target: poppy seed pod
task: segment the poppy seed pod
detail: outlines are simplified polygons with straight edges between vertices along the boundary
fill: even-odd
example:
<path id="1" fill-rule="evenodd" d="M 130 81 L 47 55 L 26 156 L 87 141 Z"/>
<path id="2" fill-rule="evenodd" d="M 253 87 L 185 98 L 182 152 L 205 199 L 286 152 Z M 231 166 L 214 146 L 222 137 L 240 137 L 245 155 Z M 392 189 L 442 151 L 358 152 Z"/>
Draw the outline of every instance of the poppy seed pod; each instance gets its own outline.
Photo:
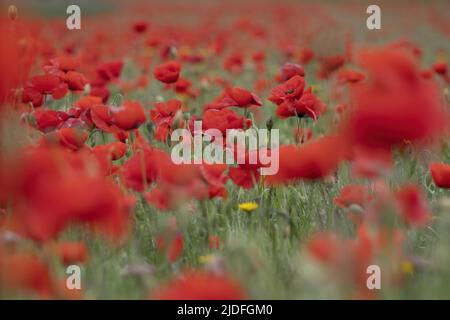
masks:
<path id="1" fill-rule="evenodd" d="M 268 117 L 270 118 L 266 121 L 266 126 L 269 131 L 272 130 L 273 126 L 273 121 L 272 117 Z"/>
<path id="2" fill-rule="evenodd" d="M 17 18 L 18 12 L 17 7 L 13 5 L 10 5 L 8 9 L 8 15 L 9 19 L 13 21 Z"/>

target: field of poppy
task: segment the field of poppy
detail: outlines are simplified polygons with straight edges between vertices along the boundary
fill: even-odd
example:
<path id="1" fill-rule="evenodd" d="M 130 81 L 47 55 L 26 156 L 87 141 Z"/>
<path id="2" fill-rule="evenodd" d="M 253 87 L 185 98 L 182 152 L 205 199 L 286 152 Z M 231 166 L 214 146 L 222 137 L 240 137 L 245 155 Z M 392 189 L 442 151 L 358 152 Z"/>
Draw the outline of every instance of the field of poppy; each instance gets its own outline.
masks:
<path id="1" fill-rule="evenodd" d="M 2 299 L 450 299 L 450 107 L 449 103 L 450 5 L 448 1 L 376 1 L 381 9 L 381 29 L 369 30 L 366 25 L 368 1 L 225 0 L 86 1 L 11 1 L 0 6 L 0 295 Z M 267 176 L 260 172 L 267 166 L 259 159 L 254 163 L 174 163 L 170 154 L 175 145 L 170 136 L 178 129 L 187 129 L 183 140 L 192 138 L 196 121 L 201 121 L 201 134 L 215 128 L 225 140 L 229 131 L 256 129 L 279 130 L 279 145 L 265 149 L 278 160 L 278 172 Z M 76 2 L 81 10 L 80 29 L 69 30 L 67 7 Z M 246 148 L 244 158 L 248 159 L 254 150 Z"/>

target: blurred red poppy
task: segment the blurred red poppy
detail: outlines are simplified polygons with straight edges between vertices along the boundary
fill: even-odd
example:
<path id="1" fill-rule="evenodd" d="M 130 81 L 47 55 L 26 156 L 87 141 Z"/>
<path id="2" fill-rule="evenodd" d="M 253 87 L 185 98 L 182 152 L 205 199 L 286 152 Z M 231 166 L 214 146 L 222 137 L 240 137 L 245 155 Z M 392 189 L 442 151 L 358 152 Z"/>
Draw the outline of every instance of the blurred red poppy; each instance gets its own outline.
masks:
<path id="1" fill-rule="evenodd" d="M 400 215 L 404 218 L 407 223 L 413 226 L 422 226 L 429 222 L 431 215 L 429 211 L 428 205 L 419 187 L 415 185 L 406 185 L 401 187 L 395 194 L 399 210 Z"/>
<path id="2" fill-rule="evenodd" d="M 98 145 L 93 148 L 94 152 L 101 152 L 107 154 L 108 157 L 112 160 L 117 160 L 123 157 L 125 154 L 127 150 L 127 146 L 125 143 L 118 141 L 103 145 Z"/>
<path id="3" fill-rule="evenodd" d="M 326 136 L 308 142 L 299 147 L 292 145 L 281 146 L 279 150 L 279 171 L 275 175 L 265 176 L 265 181 L 270 184 L 286 183 L 298 179 L 305 179 L 310 180 L 323 178 L 333 173 L 337 168 L 340 162 L 344 159 L 345 153 L 345 145 L 339 143 L 340 138 L 336 136 Z"/>
<path id="4" fill-rule="evenodd" d="M 1 288 L 10 293 L 16 292 L 17 293 L 29 293 L 34 294 L 43 299 L 48 299 L 54 297 L 54 283 L 50 276 L 50 272 L 47 264 L 34 254 L 30 253 L 4 253 L 0 252 L 0 288 Z"/>
<path id="5" fill-rule="evenodd" d="M 181 66 L 179 62 L 175 61 L 169 61 L 161 64 L 156 67 L 154 71 L 154 75 L 156 79 L 164 83 L 168 84 L 177 82 L 178 79 L 180 74 Z"/>
<path id="6" fill-rule="evenodd" d="M 280 82 L 284 82 L 288 80 L 297 75 L 303 77 L 305 76 L 305 72 L 303 67 L 298 64 L 292 63 L 285 63 L 282 67 L 278 75 L 277 74 L 277 78 Z"/>
<path id="7" fill-rule="evenodd" d="M 371 199 L 371 197 L 366 186 L 362 185 L 357 185 L 351 184 L 342 188 L 338 197 L 334 198 L 334 203 L 340 207 L 347 208 L 352 205 L 357 205 L 364 208 Z"/>
<path id="8" fill-rule="evenodd" d="M 250 119 L 246 119 L 244 116 L 240 116 L 234 111 L 229 109 L 225 109 L 219 110 L 212 109 L 210 110 L 206 110 L 203 115 L 202 122 L 203 130 L 213 129 L 217 129 L 222 132 L 223 136 L 226 136 L 226 129 L 246 129 L 250 127 L 252 123 Z"/>
<path id="9" fill-rule="evenodd" d="M 54 245 L 54 249 L 55 253 L 64 265 L 78 264 L 87 262 L 88 256 L 88 250 L 86 246 L 83 242 L 70 242 L 64 241 L 66 242 L 60 242 Z"/>
<path id="10" fill-rule="evenodd" d="M 214 106 L 215 109 L 220 109 L 233 106 L 246 108 L 252 106 L 262 106 L 262 102 L 261 102 L 260 98 L 253 93 L 243 88 L 239 87 L 235 87 L 231 88 L 227 88 L 219 100 Z"/>
<path id="11" fill-rule="evenodd" d="M 198 272 L 187 272 L 169 282 L 155 291 L 150 297 L 154 299 L 165 300 L 238 300 L 245 299 L 246 295 L 239 283 L 227 276 L 220 276 L 207 272 Z"/>
<path id="12" fill-rule="evenodd" d="M 438 187 L 447 189 L 450 188 L 450 165 L 443 163 L 432 162 L 429 166 L 430 171 L 434 182 Z"/>
<path id="13" fill-rule="evenodd" d="M 67 83 L 69 90 L 75 91 L 79 91 L 84 89 L 84 87 L 87 83 L 87 81 L 84 75 L 78 72 L 72 71 L 70 71 L 66 73 L 62 79 Z"/>
<path id="14" fill-rule="evenodd" d="M 124 62 L 121 60 L 116 60 L 105 63 L 104 63 L 97 68 L 97 72 L 100 77 L 105 81 L 110 81 L 118 78 L 121 74 L 123 68 Z"/>
<path id="15" fill-rule="evenodd" d="M 413 142 L 422 141 L 433 137 L 443 130 L 447 117 L 440 100 L 438 90 L 431 81 L 424 80 L 421 76 L 415 60 L 409 55 L 403 51 L 388 49 L 379 49 L 361 53 L 360 58 L 361 64 L 369 70 L 369 81 L 362 82 L 359 86 L 354 86 L 353 97 L 355 108 L 351 112 L 346 129 L 353 143 L 371 148 L 382 148 L 387 149 L 391 147 L 400 145 L 406 140 Z"/>
<path id="16" fill-rule="evenodd" d="M 144 110 L 142 106 L 139 102 L 135 101 L 125 101 L 121 106 L 115 107 L 116 106 L 111 107 L 111 122 L 119 128 L 123 130 L 133 130 L 138 128 L 146 119 Z"/>
<path id="17" fill-rule="evenodd" d="M 55 99 L 60 99 L 64 97 L 67 92 L 68 88 L 67 84 L 58 77 L 54 75 L 47 74 L 47 75 L 36 76 L 31 79 L 29 84 L 25 86 L 22 97 L 22 101 L 25 103 L 31 102 L 34 107 L 40 107 L 44 102 L 44 97 L 47 95 L 51 95 Z"/>

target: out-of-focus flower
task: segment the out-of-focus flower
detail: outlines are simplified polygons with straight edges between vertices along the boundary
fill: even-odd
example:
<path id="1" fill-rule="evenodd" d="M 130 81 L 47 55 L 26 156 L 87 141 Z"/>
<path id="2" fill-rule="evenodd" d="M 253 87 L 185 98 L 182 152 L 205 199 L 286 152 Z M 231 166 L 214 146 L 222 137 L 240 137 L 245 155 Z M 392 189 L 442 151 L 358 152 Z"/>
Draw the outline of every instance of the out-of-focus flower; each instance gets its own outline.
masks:
<path id="1" fill-rule="evenodd" d="M 352 143 L 370 148 L 381 148 L 388 149 L 393 146 L 399 146 L 406 140 L 413 142 L 423 141 L 434 137 L 442 131 L 448 118 L 443 108 L 438 89 L 433 83 L 422 78 L 415 60 L 408 54 L 403 51 L 388 49 L 383 49 L 361 52 L 360 59 L 362 66 L 367 68 L 369 73 L 368 80 L 353 87 L 354 91 L 353 98 L 354 110 L 352 110 L 348 122 L 343 130 L 347 132 Z"/>
<path id="2" fill-rule="evenodd" d="M 407 223 L 413 226 L 422 226 L 426 224 L 431 218 L 431 214 L 428 207 L 426 200 L 419 187 L 415 185 L 406 185 L 401 187 L 395 194 L 397 203 L 399 208 L 399 213 L 404 219 Z"/>
<path id="3" fill-rule="evenodd" d="M 111 160 L 117 160 L 123 157 L 125 154 L 127 150 L 127 146 L 125 143 L 118 141 L 103 145 L 98 145 L 93 148 L 93 151 L 99 153 L 103 153 L 107 155 Z"/>
<path id="4" fill-rule="evenodd" d="M 339 143 L 340 139 L 338 136 L 328 136 L 309 141 L 301 146 L 288 145 L 281 146 L 279 150 L 279 171 L 274 175 L 264 177 L 267 184 L 273 184 L 288 183 L 298 179 L 304 179 L 308 180 L 321 179 L 331 174 L 336 170 L 340 162 L 344 159 L 346 150 L 345 144 Z"/>
<path id="5" fill-rule="evenodd" d="M 47 299 L 54 297 L 54 284 L 52 279 L 50 276 L 50 271 L 46 263 L 36 255 L 31 253 L 4 253 L 0 252 L 0 287 L 10 293 L 25 293 L 34 294 L 41 298 Z"/>
<path id="6" fill-rule="evenodd" d="M 279 82 L 284 82 L 288 80 L 297 75 L 303 77 L 305 76 L 305 72 L 303 67 L 298 64 L 292 63 L 285 63 L 282 67 L 278 75 L 277 76 L 277 80 L 278 78 Z"/>
<path id="7" fill-rule="evenodd" d="M 255 202 L 247 202 L 239 204 L 239 209 L 246 212 L 251 212 L 257 209 L 258 208 L 258 204 Z"/>
<path id="8" fill-rule="evenodd" d="M 123 130 L 133 130 L 138 128 L 146 119 L 144 110 L 142 106 L 139 102 L 135 101 L 125 101 L 121 106 L 111 107 L 111 122 L 119 128 Z"/>
<path id="9" fill-rule="evenodd" d="M 232 110 L 228 109 L 216 110 L 212 109 L 204 112 L 202 120 L 202 125 L 203 130 L 213 129 L 217 129 L 221 131 L 225 138 L 227 129 L 246 129 L 250 127 L 252 122 L 248 119 L 243 116 L 239 116 L 237 113 Z"/>
<path id="10" fill-rule="evenodd" d="M 164 83 L 168 84 L 177 82 L 178 79 L 180 74 L 181 66 L 179 62 L 175 61 L 169 61 L 161 64 L 156 67 L 154 71 L 154 75 L 156 79 Z"/>
<path id="11" fill-rule="evenodd" d="M 227 88 L 220 98 L 219 97 L 218 102 L 213 105 L 213 108 L 218 109 L 222 109 L 227 107 L 231 107 L 233 106 L 246 108 L 252 106 L 262 106 L 262 102 L 261 102 L 260 98 L 253 93 L 243 88 L 239 87 L 234 87 L 232 88 Z"/>
<path id="12" fill-rule="evenodd" d="M 110 81 L 119 78 L 121 74 L 123 68 L 124 62 L 121 60 L 115 60 L 113 61 L 107 62 L 102 64 L 97 68 L 97 72 L 100 77 L 105 81 Z"/>
<path id="13" fill-rule="evenodd" d="M 350 184 L 341 189 L 340 193 L 338 197 L 334 198 L 334 203 L 340 207 L 345 208 L 349 207 L 356 204 L 361 207 L 365 207 L 365 206 L 371 199 L 371 197 L 368 191 L 369 191 L 367 187 L 363 185 L 356 185 Z"/>
<path id="14" fill-rule="evenodd" d="M 432 162 L 429 166 L 430 171 L 434 182 L 438 187 L 447 189 L 450 188 L 450 165 L 443 163 Z"/>
<path id="15" fill-rule="evenodd" d="M 209 272 L 203 272 L 197 271 L 195 272 L 187 272 L 177 277 L 155 291 L 151 296 L 152 299 L 166 300 L 238 300 L 245 299 L 246 295 L 244 290 L 239 283 L 227 276 L 221 276 L 213 274 Z"/>
<path id="16" fill-rule="evenodd" d="M 13 211 L 11 224 L 13 230 L 34 240 L 42 242 L 53 239 L 70 224 L 79 223 L 90 225 L 93 230 L 97 230 L 107 235 L 112 239 L 121 241 L 128 231 L 129 213 L 131 206 L 130 198 L 124 196 L 119 188 L 111 181 L 105 178 L 105 174 L 95 156 L 81 151 L 75 153 L 56 147 L 41 147 L 39 148 L 30 148 L 18 158 L 6 177 L 8 189 L 6 196 L 10 201 Z"/>
<path id="17" fill-rule="evenodd" d="M 22 101 L 25 103 L 31 102 L 34 107 L 40 107 L 44 102 L 44 97 L 47 95 L 51 95 L 55 99 L 60 99 L 64 97 L 67 92 L 68 88 L 67 84 L 58 77 L 54 75 L 47 74 L 47 75 L 36 76 L 31 79 L 29 84 L 25 86 L 22 97 Z"/>
<path id="18" fill-rule="evenodd" d="M 149 26 L 148 22 L 146 21 L 138 21 L 133 24 L 133 29 L 136 33 L 140 34 L 146 32 Z"/>
<path id="19" fill-rule="evenodd" d="M 338 74 L 338 78 L 341 83 L 358 83 L 358 82 L 363 80 L 365 77 L 363 73 L 353 70 L 348 69 L 346 70 L 340 70 Z"/>
<path id="20" fill-rule="evenodd" d="M 65 265 L 78 264 L 87 262 L 88 256 L 88 250 L 86 246 L 83 242 L 70 242 L 64 241 L 66 242 L 60 242 L 54 245 L 54 252 L 62 262 Z"/>

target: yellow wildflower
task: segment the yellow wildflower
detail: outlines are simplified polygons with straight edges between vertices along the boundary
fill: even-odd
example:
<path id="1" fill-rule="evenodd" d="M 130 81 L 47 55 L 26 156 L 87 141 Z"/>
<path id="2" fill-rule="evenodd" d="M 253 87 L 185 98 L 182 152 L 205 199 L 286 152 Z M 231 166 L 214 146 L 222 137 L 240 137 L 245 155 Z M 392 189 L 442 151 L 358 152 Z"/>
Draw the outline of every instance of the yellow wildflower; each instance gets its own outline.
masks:
<path id="1" fill-rule="evenodd" d="M 213 261 L 215 257 L 213 254 L 209 254 L 205 255 L 199 256 L 199 262 L 203 264 L 205 264 L 209 263 Z"/>
<path id="2" fill-rule="evenodd" d="M 247 202 L 239 204 L 239 209 L 246 212 L 251 212 L 257 209 L 258 208 L 258 204 L 255 202 Z"/>
<path id="3" fill-rule="evenodd" d="M 403 273 L 411 275 L 414 271 L 414 267 L 412 263 L 409 261 L 403 261 L 401 264 L 401 269 Z"/>

